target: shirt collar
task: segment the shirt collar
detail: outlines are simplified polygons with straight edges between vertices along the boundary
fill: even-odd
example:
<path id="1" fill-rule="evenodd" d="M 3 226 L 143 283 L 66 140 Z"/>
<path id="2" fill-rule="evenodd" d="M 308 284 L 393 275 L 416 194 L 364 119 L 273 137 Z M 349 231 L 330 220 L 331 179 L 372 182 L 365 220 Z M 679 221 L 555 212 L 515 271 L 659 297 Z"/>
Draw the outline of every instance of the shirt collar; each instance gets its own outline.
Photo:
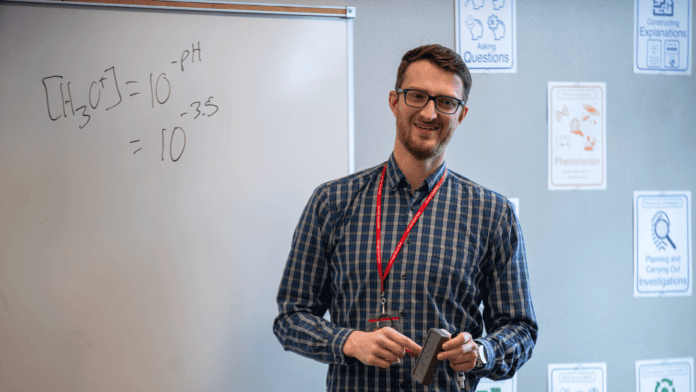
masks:
<path id="1" fill-rule="evenodd" d="M 386 177 L 386 181 L 385 183 L 390 190 L 393 191 L 403 187 L 408 187 L 409 183 L 405 176 L 397 164 L 393 152 L 387 162 Z M 446 171 L 446 165 L 444 161 L 443 164 L 432 174 L 424 181 L 427 186 L 427 192 L 431 191 L 439 181 Z M 417 184 L 419 189 L 424 184 Z"/>

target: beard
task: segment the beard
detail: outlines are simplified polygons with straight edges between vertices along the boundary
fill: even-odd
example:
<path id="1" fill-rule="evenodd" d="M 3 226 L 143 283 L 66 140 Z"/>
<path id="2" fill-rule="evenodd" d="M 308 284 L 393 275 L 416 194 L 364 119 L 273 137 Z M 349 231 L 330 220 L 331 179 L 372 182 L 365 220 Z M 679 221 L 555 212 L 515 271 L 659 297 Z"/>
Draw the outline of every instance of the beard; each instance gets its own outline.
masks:
<path id="1" fill-rule="evenodd" d="M 439 134 L 440 139 L 435 144 L 431 146 L 426 145 L 423 141 L 418 140 L 417 136 L 412 133 L 413 119 L 403 120 L 397 118 L 397 137 L 400 142 L 411 155 L 415 158 L 422 161 L 432 158 L 444 153 L 446 147 L 453 136 L 454 130 L 445 128 L 443 124 L 438 121 L 432 122 L 431 124 L 440 128 L 444 134 Z M 424 125 L 429 124 L 426 122 L 420 122 Z"/>

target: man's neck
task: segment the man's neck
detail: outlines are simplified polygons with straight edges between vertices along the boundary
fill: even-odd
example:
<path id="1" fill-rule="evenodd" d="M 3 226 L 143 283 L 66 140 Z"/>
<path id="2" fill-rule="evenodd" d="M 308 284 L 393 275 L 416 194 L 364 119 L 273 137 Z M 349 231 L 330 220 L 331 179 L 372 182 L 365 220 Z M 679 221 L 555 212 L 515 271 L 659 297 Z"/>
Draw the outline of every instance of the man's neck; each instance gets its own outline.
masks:
<path id="1" fill-rule="evenodd" d="M 411 192 L 414 193 L 416 189 L 420 187 L 424 180 L 434 173 L 442 164 L 445 158 L 444 153 L 438 156 L 422 160 L 417 159 L 407 152 L 401 151 L 395 149 L 394 154 L 395 160 L 399 168 L 405 175 L 411 186 Z"/>

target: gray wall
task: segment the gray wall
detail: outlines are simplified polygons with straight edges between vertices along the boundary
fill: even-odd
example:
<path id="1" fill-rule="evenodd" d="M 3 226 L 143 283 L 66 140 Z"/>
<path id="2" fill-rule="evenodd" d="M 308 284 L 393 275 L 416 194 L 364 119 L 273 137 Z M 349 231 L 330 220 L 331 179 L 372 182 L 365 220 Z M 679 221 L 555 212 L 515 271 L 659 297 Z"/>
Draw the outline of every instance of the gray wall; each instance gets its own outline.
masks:
<path id="1" fill-rule="evenodd" d="M 633 190 L 696 190 L 696 77 L 641 75 L 632 73 L 634 0 L 575 1 L 523 0 L 517 2 L 518 73 L 514 74 L 474 74 L 469 113 L 449 146 L 447 159 L 449 168 L 506 196 L 520 198 L 520 217 L 526 240 L 533 298 L 540 325 L 540 337 L 532 359 L 518 374 L 519 392 L 547 390 L 547 363 L 607 362 L 608 391 L 635 390 L 635 360 L 696 356 L 694 329 L 695 297 L 661 298 L 633 298 L 633 259 L 632 208 Z M 355 67 L 355 169 L 360 170 L 386 160 L 393 146 L 395 121 L 387 106 L 388 91 L 393 88 L 397 66 L 404 52 L 420 44 L 439 43 L 453 48 L 455 40 L 454 1 L 349 1 L 309 0 L 295 3 L 356 6 L 358 15 L 354 23 Z M 547 191 L 547 138 L 546 97 L 548 81 L 607 82 L 607 139 L 608 183 L 606 191 Z"/>

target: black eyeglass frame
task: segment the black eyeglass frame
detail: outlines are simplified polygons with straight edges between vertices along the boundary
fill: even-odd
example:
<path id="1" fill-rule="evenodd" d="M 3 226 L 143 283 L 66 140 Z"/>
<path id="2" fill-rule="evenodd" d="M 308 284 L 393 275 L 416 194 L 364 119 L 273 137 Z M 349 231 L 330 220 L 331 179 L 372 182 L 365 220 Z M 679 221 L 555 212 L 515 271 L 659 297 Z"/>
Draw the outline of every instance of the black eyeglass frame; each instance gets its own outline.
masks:
<path id="1" fill-rule="evenodd" d="M 432 100 L 434 103 L 435 109 L 441 113 L 449 115 L 455 114 L 460 107 L 465 105 L 465 101 L 449 96 L 432 96 L 420 90 L 416 89 L 399 89 L 395 91 L 398 93 L 404 93 L 404 101 L 407 106 L 415 108 L 422 108 L 426 106 Z M 417 106 L 409 105 L 406 101 L 406 94 L 411 91 L 415 91 L 427 95 L 428 97 L 427 101 L 421 106 Z M 454 110 L 450 113 L 445 112 L 439 109 L 436 100 L 438 98 L 446 98 L 455 100 L 458 104 Z"/>

